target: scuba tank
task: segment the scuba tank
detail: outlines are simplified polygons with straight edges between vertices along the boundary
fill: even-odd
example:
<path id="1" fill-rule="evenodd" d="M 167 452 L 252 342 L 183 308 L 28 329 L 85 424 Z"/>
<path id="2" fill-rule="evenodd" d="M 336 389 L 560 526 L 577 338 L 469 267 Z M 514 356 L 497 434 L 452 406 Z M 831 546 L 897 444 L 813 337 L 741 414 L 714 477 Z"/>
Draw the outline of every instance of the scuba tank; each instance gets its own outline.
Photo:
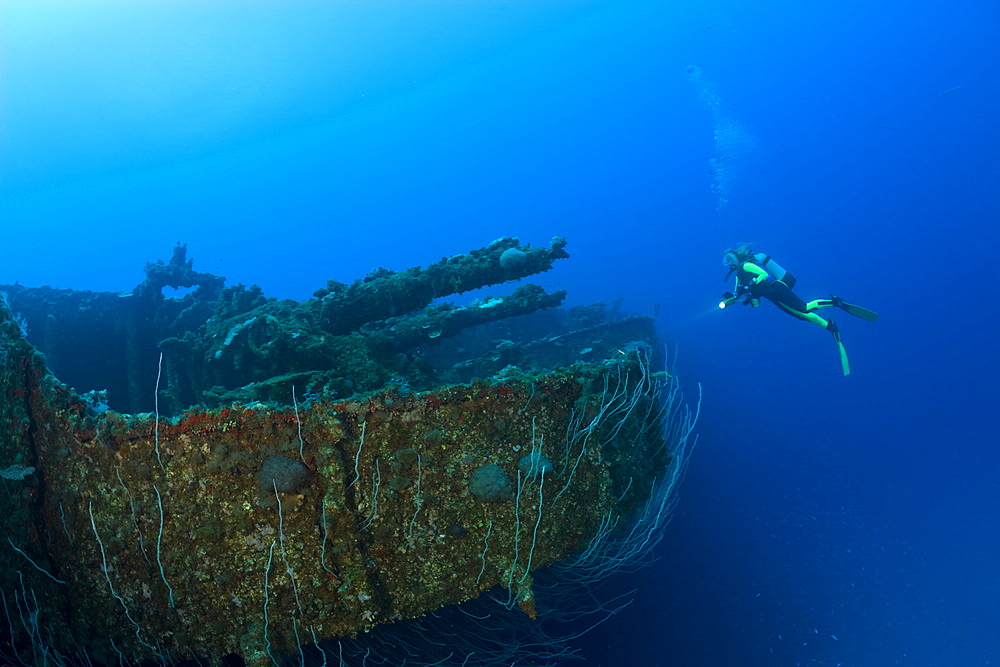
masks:
<path id="1" fill-rule="evenodd" d="M 779 265 L 768 255 L 764 253 L 755 253 L 754 258 L 757 264 L 763 268 L 777 280 L 785 284 L 789 289 L 793 288 L 796 282 L 796 278 Z"/>

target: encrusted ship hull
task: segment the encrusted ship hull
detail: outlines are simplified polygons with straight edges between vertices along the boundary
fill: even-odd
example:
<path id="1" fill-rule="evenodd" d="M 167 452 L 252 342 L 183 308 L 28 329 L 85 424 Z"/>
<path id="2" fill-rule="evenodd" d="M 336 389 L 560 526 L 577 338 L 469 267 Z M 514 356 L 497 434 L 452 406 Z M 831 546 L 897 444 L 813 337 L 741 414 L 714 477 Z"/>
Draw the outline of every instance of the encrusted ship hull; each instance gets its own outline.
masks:
<path id="1" fill-rule="evenodd" d="M 289 383 L 285 402 L 235 402 L 160 414 L 158 376 L 152 412 L 123 415 L 63 385 L 47 368 L 44 357 L 18 331 L 13 311 L 0 304 L 3 365 L 0 374 L 0 464 L 4 490 L 0 497 L 6 543 L 0 551 L 7 618 L 32 618 L 34 630 L 14 634 L 6 654 L 86 655 L 95 662 L 156 661 L 166 664 L 195 656 L 215 662 L 234 652 L 251 664 L 269 664 L 309 643 L 352 635 L 473 598 L 499 586 L 512 608 L 536 617 L 532 572 L 590 548 L 648 505 L 655 481 L 669 473 L 677 436 L 663 430 L 670 409 L 660 394 L 671 378 L 650 368 L 650 344 L 637 341 L 616 348 L 612 359 L 532 372 L 509 368 L 487 379 L 417 391 L 398 381 L 384 389 L 346 396 L 306 394 Z"/>

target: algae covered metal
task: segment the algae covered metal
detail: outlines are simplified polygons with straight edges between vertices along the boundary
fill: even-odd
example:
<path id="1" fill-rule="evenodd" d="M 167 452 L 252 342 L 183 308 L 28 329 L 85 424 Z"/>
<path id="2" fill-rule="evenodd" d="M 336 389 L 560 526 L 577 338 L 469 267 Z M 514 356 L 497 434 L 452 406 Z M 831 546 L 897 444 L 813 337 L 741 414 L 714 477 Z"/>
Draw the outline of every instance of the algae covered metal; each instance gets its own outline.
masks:
<path id="1" fill-rule="evenodd" d="M 547 367 L 544 357 L 560 358 L 574 333 L 553 334 L 542 321 L 531 325 L 541 339 L 492 341 L 484 355 L 467 359 L 477 368 L 500 364 L 516 353 L 523 361 L 470 381 L 432 382 L 432 376 L 457 378 L 471 366 L 451 363 L 442 350 L 419 355 L 413 345 L 440 346 L 439 336 L 384 343 L 387 330 L 422 331 L 463 309 L 432 308 L 421 298 L 406 306 L 415 312 L 337 324 L 335 301 L 351 288 L 334 289 L 303 304 L 251 299 L 236 308 L 219 281 L 204 278 L 218 302 L 212 312 L 192 298 L 187 309 L 203 311 L 199 327 L 156 331 L 145 371 L 152 410 L 130 413 L 114 410 L 114 394 L 75 391 L 57 379 L 38 350 L 26 340 L 14 297 L 0 307 L 0 468 L 5 538 L 0 553 L 5 609 L 13 629 L 4 655 L 85 656 L 96 662 L 174 662 L 195 657 L 217 662 L 234 653 L 250 664 L 276 664 L 305 644 L 366 632 L 377 625 L 409 619 L 500 587 L 526 616 L 537 616 L 532 572 L 584 550 L 644 507 L 653 484 L 672 464 L 673 435 L 664 432 L 665 407 L 660 394 L 669 377 L 652 369 L 652 341 L 632 337 L 649 324 L 630 318 L 575 329 L 594 344 L 582 356 L 601 346 L 608 359 Z M 363 364 L 343 365 L 343 354 L 309 366 L 310 354 L 275 352 L 303 337 L 309 346 L 328 336 L 346 350 L 352 341 Z M 195 382 L 194 358 L 224 362 L 228 355 L 240 385 Z M 255 340 L 243 329 L 227 339 L 220 333 L 266 316 L 273 318 Z M 373 380 L 382 377 L 380 389 L 348 392 Z M 242 366 L 230 351 L 243 336 Z M 491 262 L 514 246 L 508 243 L 489 252 Z M 447 338 L 486 322 L 452 329 Z M 127 362 L 119 386 L 129 387 Z M 183 395 L 197 398 L 179 410 Z M 422 285 L 416 270 L 407 284 Z"/>

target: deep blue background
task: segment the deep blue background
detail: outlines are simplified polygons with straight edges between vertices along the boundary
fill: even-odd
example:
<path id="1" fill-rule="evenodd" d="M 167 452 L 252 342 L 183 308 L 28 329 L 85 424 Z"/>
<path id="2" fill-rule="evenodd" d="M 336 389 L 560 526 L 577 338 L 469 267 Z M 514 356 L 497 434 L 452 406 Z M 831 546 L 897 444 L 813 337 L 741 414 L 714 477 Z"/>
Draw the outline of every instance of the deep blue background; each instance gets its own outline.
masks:
<path id="1" fill-rule="evenodd" d="M 0 4 L 0 282 L 126 291 L 142 279 L 142 266 L 185 240 L 196 267 L 262 286 L 272 296 L 304 298 L 329 278 L 351 281 L 378 265 L 400 269 L 471 249 L 508 234 L 538 245 L 565 234 L 572 256 L 539 281 L 548 288 L 568 288 L 572 304 L 622 297 L 633 312 L 657 312 L 686 384 L 705 390 L 699 443 L 656 566 L 617 585 L 639 588 L 634 605 L 583 641 L 588 659 L 599 665 L 987 665 L 1000 653 L 1000 552 L 997 436 L 1000 214 L 1000 5 L 992 1 L 701 2 L 53 3 L 6 0 Z M 806 300 L 834 293 L 882 313 L 878 323 L 838 316 L 855 372 L 842 378 L 830 335 L 765 306 L 721 312 L 713 306 L 724 286 L 721 250 L 739 241 L 755 242 L 795 274 Z"/>

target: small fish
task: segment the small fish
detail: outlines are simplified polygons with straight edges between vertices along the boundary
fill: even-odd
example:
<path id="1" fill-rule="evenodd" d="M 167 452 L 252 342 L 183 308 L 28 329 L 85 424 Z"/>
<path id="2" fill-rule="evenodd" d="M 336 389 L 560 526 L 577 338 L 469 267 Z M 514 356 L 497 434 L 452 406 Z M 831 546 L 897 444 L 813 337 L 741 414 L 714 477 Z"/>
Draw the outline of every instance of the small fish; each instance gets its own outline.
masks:
<path id="1" fill-rule="evenodd" d="M 950 88 L 949 88 L 939 92 L 937 94 L 938 97 L 941 98 L 956 92 L 962 89 L 962 86 L 955 86 Z"/>
<path id="2" fill-rule="evenodd" d="M 839 638 L 832 634 L 830 636 L 833 640 L 838 641 L 839 641 Z"/>

